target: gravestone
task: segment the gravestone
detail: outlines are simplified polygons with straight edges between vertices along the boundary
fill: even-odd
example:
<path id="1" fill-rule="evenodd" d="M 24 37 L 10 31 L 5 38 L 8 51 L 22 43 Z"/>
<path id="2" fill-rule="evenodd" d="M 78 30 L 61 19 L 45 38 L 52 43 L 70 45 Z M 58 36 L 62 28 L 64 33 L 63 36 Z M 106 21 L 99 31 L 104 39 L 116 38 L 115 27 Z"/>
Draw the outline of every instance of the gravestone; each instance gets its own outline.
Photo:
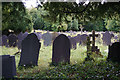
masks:
<path id="1" fill-rule="evenodd" d="M 50 46 L 52 41 L 52 35 L 48 32 L 42 35 L 42 39 L 44 40 L 44 46 Z"/>
<path id="2" fill-rule="evenodd" d="M 8 47 L 8 43 L 7 40 L 8 42 L 8 37 L 6 35 L 2 35 L 2 46 L 4 46 Z"/>
<path id="3" fill-rule="evenodd" d="M 8 41 L 9 47 L 13 47 L 11 46 L 16 47 L 17 45 L 17 39 L 18 39 L 16 35 L 14 34 L 10 34 L 8 37 Z"/>
<path id="4" fill-rule="evenodd" d="M 34 35 L 35 33 L 39 41 L 42 37 L 42 36 L 40 32 L 36 32 L 38 33 L 34 32 Z"/>
<path id="5" fill-rule="evenodd" d="M 107 60 L 109 61 L 110 60 L 114 62 L 119 62 L 120 64 L 120 42 L 116 42 L 111 45 L 112 46 L 109 45 L 108 57 Z"/>
<path id="6" fill-rule="evenodd" d="M 56 40 L 55 39 L 59 34 L 60 33 L 54 32 L 50 34 L 53 36 L 52 37 L 52 41 Z"/>
<path id="7" fill-rule="evenodd" d="M 0 60 L 2 60 L 2 61 L 0 61 L 0 64 L 2 64 L 1 66 L 2 66 L 2 76 L 3 78 L 14 78 L 14 76 L 16 76 L 16 63 L 15 63 L 15 56 L 10 56 L 10 55 L 2 55 L 0 56 Z M 2 62 L 2 63 L 1 63 Z"/>
<path id="8" fill-rule="evenodd" d="M 25 37 L 26 38 L 28 36 L 28 32 L 24 32 L 26 33 L 23 33 L 22 39 L 23 41 Z"/>
<path id="9" fill-rule="evenodd" d="M 41 32 L 37 32 L 37 36 L 39 40 L 42 39 L 42 35 Z"/>
<path id="10" fill-rule="evenodd" d="M 82 45 L 86 45 L 88 35 L 86 34 L 82 34 L 80 37 L 80 42 Z"/>
<path id="11" fill-rule="evenodd" d="M 23 38 L 23 34 L 24 33 L 20 32 L 17 37 L 18 37 L 18 39 L 17 46 L 19 50 L 21 49 L 21 45 Z"/>
<path id="12" fill-rule="evenodd" d="M 38 39 L 36 35 L 33 33 L 29 34 L 22 42 L 22 47 L 20 59 L 19 66 L 22 66 L 29 67 L 38 65 L 39 49 L 40 51 L 41 44 Z"/>
<path id="13" fill-rule="evenodd" d="M 75 49 L 77 48 L 77 44 L 75 39 L 76 38 L 72 37 L 70 39 L 69 37 L 71 44 L 71 50 L 72 48 Z"/>
<path id="14" fill-rule="evenodd" d="M 52 58 L 52 64 L 56 64 L 56 65 L 60 63 L 66 63 L 64 64 L 69 63 L 70 63 L 70 46 L 71 46 L 69 38 L 65 35 L 63 34 L 61 34 L 57 37 L 56 38 L 53 43 L 53 47 Z"/>
<path id="15" fill-rule="evenodd" d="M 111 45 L 111 38 L 114 36 L 108 32 L 110 31 L 105 31 L 105 33 L 103 33 L 103 38 L 102 38 L 104 46 L 105 45 Z"/>

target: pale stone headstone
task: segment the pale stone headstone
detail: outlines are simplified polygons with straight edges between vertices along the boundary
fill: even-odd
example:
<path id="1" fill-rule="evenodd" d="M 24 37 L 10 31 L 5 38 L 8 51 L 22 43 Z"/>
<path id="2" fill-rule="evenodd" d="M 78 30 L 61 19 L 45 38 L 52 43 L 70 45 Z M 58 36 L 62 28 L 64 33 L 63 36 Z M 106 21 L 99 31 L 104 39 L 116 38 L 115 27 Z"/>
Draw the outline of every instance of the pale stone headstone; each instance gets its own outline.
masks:
<path id="1" fill-rule="evenodd" d="M 42 35 L 42 39 L 44 40 L 44 46 L 50 46 L 52 42 L 52 35 L 48 32 Z"/>

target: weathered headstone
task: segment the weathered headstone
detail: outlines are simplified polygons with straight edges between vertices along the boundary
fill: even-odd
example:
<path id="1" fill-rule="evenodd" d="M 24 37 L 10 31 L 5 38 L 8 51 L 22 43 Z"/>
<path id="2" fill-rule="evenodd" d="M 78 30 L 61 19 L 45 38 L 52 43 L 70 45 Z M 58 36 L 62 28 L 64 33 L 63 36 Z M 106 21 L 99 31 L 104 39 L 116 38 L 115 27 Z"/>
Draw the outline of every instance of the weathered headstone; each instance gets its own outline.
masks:
<path id="1" fill-rule="evenodd" d="M 24 33 L 20 32 L 17 37 L 18 37 L 18 40 L 17 45 L 18 49 L 21 49 L 21 45 L 23 38 L 23 34 Z"/>
<path id="2" fill-rule="evenodd" d="M 42 35 L 42 39 L 44 40 L 44 46 L 50 46 L 52 41 L 52 35 L 48 32 Z"/>
<path id="3" fill-rule="evenodd" d="M 2 65 L 2 77 L 5 78 L 14 78 L 15 75 L 16 77 L 16 69 L 15 56 L 5 55 L 1 55 L 0 58 L 0 60 L 3 60 L 1 61 L 0 62 L 1 65 L 2 63 L 1 67 Z"/>
<path id="4" fill-rule="evenodd" d="M 114 36 L 108 32 L 110 31 L 105 31 L 105 33 L 103 33 L 103 38 L 102 38 L 104 46 L 105 45 L 111 45 L 111 38 Z"/>
<path id="5" fill-rule="evenodd" d="M 8 37 L 6 35 L 2 35 L 2 46 L 4 46 L 8 47 L 8 43 L 7 40 L 8 42 Z"/>
<path id="6" fill-rule="evenodd" d="M 11 46 L 16 47 L 17 45 L 17 39 L 18 39 L 16 35 L 14 34 L 10 34 L 8 37 L 8 41 L 9 47 L 13 47 Z"/>
<path id="7" fill-rule="evenodd" d="M 120 64 L 120 42 L 116 42 L 111 45 L 112 46 L 109 45 L 108 57 L 107 60 L 110 60 L 114 62 L 119 62 Z"/>
<path id="8" fill-rule="evenodd" d="M 69 37 L 71 44 L 71 50 L 72 48 L 75 49 L 77 48 L 77 44 L 75 39 L 76 38 L 72 37 L 70 39 Z"/>
<path id="9" fill-rule="evenodd" d="M 86 45 L 88 35 L 86 34 L 84 34 L 80 36 L 80 42 L 82 45 Z"/>
<path id="10" fill-rule="evenodd" d="M 24 32 L 26 33 L 23 33 L 22 39 L 23 41 L 25 37 L 26 38 L 28 36 L 28 32 Z"/>
<path id="11" fill-rule="evenodd" d="M 55 39 L 59 34 L 60 33 L 54 32 L 50 34 L 53 36 L 52 37 L 52 41 L 56 40 Z"/>
<path id="12" fill-rule="evenodd" d="M 39 49 L 40 51 L 41 44 L 38 39 L 36 35 L 33 33 L 29 34 L 22 42 L 22 48 L 21 52 L 22 50 L 19 64 L 19 66 L 28 66 L 29 67 L 38 65 Z"/>
<path id="13" fill-rule="evenodd" d="M 70 46 L 71 46 L 69 38 L 65 35 L 63 34 L 61 34 L 57 37 L 56 38 L 53 43 L 53 47 L 52 58 L 52 64 L 66 63 L 70 63 Z"/>
<path id="14" fill-rule="evenodd" d="M 34 35 L 35 33 L 39 41 L 42 37 L 42 36 L 40 32 L 36 32 L 38 33 L 34 32 Z"/>

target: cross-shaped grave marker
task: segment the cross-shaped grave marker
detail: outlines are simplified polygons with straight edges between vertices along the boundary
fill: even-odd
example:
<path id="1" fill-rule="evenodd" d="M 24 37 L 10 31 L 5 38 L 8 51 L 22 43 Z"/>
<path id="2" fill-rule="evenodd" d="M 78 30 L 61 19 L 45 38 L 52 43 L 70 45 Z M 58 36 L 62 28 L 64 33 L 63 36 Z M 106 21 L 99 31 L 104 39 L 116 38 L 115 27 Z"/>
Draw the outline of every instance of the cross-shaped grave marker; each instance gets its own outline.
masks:
<path id="1" fill-rule="evenodd" d="M 99 50 L 99 48 L 98 50 L 96 45 L 95 47 L 95 37 L 98 37 L 98 35 L 97 33 L 96 35 L 94 30 L 91 32 L 93 33 L 88 36 L 92 37 L 92 52 L 100 51 Z"/>

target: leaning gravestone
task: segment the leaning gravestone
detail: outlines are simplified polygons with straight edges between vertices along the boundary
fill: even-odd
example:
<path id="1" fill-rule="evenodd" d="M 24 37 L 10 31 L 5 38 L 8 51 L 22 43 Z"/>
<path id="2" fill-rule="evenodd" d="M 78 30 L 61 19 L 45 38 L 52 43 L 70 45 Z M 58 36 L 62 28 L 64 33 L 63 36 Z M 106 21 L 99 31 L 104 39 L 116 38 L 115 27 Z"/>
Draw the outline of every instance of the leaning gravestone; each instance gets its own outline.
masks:
<path id="1" fill-rule="evenodd" d="M 2 35 L 2 46 L 4 46 L 8 47 L 8 41 L 7 43 L 8 37 L 6 35 Z"/>
<path id="2" fill-rule="evenodd" d="M 0 58 L 0 60 L 3 60 L 1 61 L 0 62 L 1 65 L 2 63 L 1 67 L 2 65 L 2 77 L 5 78 L 14 78 L 15 75 L 16 77 L 16 69 L 15 56 L 5 55 L 1 55 Z"/>
<path id="3" fill-rule="evenodd" d="M 55 65 L 56 65 L 62 62 L 63 63 L 70 63 L 70 46 L 71 46 L 69 38 L 65 35 L 63 34 L 61 34 L 57 37 L 56 38 L 53 43 L 53 47 L 52 58 L 52 64 Z"/>
<path id="4" fill-rule="evenodd" d="M 29 34 L 22 42 L 22 46 L 21 55 L 20 59 L 19 66 L 31 67 L 32 66 L 37 66 L 38 64 L 39 51 L 41 46 L 41 44 L 38 39 L 36 35 L 33 33 Z"/>
<path id="5" fill-rule="evenodd" d="M 109 44 L 109 49 L 108 56 L 107 60 L 110 60 L 115 62 L 119 62 L 120 64 L 120 42 L 116 42 L 114 43 L 110 46 Z"/>
<path id="6" fill-rule="evenodd" d="M 44 46 L 50 46 L 52 41 L 52 35 L 48 32 L 42 35 L 42 39 L 44 40 Z"/>
<path id="7" fill-rule="evenodd" d="M 8 41 L 9 47 L 13 47 L 11 46 L 16 47 L 17 45 L 17 39 L 18 39 L 16 35 L 14 34 L 10 34 L 8 37 Z"/>

